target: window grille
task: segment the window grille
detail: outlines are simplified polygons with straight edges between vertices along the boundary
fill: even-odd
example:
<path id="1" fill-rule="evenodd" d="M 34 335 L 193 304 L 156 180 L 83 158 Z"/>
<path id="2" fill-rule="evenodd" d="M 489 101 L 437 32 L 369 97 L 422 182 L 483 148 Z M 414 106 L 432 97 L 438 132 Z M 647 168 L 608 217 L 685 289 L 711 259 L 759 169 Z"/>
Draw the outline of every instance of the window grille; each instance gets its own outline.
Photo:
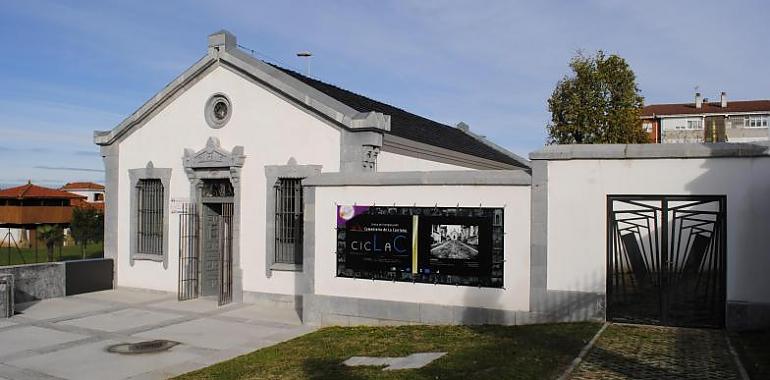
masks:
<path id="1" fill-rule="evenodd" d="M 137 223 L 137 252 L 144 254 L 154 254 L 161 255 L 163 254 L 164 198 L 164 189 L 160 179 L 140 179 L 137 185 L 138 214 Z"/>
<path id="2" fill-rule="evenodd" d="M 296 178 L 279 178 L 276 183 L 275 188 L 276 194 L 275 225 L 275 262 L 287 264 L 302 264 L 302 240 L 303 208 L 302 179 Z"/>

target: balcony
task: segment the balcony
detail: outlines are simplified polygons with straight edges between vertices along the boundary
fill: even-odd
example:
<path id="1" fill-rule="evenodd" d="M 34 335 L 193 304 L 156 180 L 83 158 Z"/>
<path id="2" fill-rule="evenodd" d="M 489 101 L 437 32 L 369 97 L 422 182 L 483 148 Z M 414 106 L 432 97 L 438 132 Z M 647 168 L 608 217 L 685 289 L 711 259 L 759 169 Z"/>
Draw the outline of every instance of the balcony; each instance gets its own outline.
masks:
<path id="1" fill-rule="evenodd" d="M 0 205 L 0 225 L 54 224 L 67 224 L 71 222 L 73 210 L 73 206 L 32 206 Z"/>

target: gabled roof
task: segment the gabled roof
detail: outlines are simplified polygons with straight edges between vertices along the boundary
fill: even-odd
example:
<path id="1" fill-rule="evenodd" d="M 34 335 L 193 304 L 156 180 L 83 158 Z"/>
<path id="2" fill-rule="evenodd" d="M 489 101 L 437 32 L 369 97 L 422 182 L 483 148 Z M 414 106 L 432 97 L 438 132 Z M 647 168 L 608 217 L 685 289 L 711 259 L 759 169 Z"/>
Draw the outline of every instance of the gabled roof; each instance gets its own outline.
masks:
<path id="1" fill-rule="evenodd" d="M 294 101 L 351 131 L 374 131 L 423 144 L 486 160 L 514 167 L 529 168 L 528 161 L 474 133 L 445 125 L 317 80 L 254 58 L 238 48 L 235 37 L 224 30 L 209 36 L 209 53 L 173 81 L 115 128 L 110 131 L 95 131 L 94 136 L 95 143 L 104 146 L 111 145 L 130 133 L 132 129 L 143 124 L 143 120 L 185 88 L 213 65 L 222 65 L 233 68 L 255 79 Z"/>
<path id="2" fill-rule="evenodd" d="M 389 134 L 407 139 L 495 161 L 507 163 L 519 167 L 527 167 L 521 158 L 517 160 L 511 152 L 502 152 L 500 148 L 495 148 L 459 128 L 451 127 L 409 112 L 402 109 L 364 96 L 318 80 L 268 62 L 269 64 L 317 90 L 347 105 L 360 112 L 377 112 L 391 116 Z"/>
<path id="3" fill-rule="evenodd" d="M 30 183 L 24 185 L 0 190 L 0 199 L 74 199 L 85 198 L 87 197 L 65 191 L 34 185 Z"/>
<path id="4" fill-rule="evenodd" d="M 75 190 L 96 190 L 98 191 L 106 189 L 103 185 L 91 182 L 69 182 L 59 189 L 62 190 L 68 191 Z"/>
<path id="5" fill-rule="evenodd" d="M 657 104 L 653 104 L 643 107 L 641 115 L 643 117 L 679 115 L 712 114 L 741 113 L 764 112 L 770 113 L 770 100 L 750 100 L 746 101 L 729 101 L 726 108 L 721 107 L 721 102 L 704 102 L 701 108 L 696 108 L 695 103 Z"/>

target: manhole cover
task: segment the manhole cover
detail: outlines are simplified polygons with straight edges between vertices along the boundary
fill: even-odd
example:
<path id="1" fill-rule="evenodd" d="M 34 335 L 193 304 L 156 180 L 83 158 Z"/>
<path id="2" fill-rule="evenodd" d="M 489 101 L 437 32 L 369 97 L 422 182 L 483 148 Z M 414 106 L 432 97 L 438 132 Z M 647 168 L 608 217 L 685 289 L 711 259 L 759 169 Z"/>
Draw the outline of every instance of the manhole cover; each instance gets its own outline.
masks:
<path id="1" fill-rule="evenodd" d="M 167 340 L 151 340 L 153 341 L 148 341 L 133 343 L 123 343 L 110 346 L 107 349 L 108 352 L 122 354 L 135 354 L 154 353 L 166 351 L 180 343 Z"/>

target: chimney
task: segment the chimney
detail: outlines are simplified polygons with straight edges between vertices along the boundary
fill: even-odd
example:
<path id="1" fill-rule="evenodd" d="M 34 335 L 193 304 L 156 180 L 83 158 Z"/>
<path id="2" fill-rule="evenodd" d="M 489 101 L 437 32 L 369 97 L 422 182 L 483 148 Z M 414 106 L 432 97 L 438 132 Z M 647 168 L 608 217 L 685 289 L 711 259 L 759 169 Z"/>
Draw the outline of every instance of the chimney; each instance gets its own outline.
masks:
<path id="1" fill-rule="evenodd" d="M 235 49 L 237 45 L 236 36 L 224 29 L 219 31 L 208 36 L 208 45 L 209 51 L 215 50 L 220 51 Z"/>
<path id="2" fill-rule="evenodd" d="M 695 97 L 695 108 L 699 109 L 703 107 L 702 106 L 703 100 L 700 92 L 696 92 Z"/>
<path id="3" fill-rule="evenodd" d="M 726 92 L 722 91 L 724 92 L 721 92 L 720 99 L 721 106 L 722 108 L 726 108 L 727 106 L 727 101 Z"/>

